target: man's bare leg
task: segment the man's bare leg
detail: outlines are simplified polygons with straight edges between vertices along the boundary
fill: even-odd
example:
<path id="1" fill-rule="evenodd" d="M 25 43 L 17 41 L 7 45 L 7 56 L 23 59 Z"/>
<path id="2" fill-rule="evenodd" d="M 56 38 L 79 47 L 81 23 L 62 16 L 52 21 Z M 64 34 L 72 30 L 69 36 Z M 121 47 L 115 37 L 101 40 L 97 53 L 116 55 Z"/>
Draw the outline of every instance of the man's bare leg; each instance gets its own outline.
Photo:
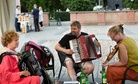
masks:
<path id="1" fill-rule="evenodd" d="M 66 63 L 66 65 L 68 73 L 69 76 L 72 81 L 76 81 L 76 73 L 74 69 L 72 60 L 67 60 Z"/>

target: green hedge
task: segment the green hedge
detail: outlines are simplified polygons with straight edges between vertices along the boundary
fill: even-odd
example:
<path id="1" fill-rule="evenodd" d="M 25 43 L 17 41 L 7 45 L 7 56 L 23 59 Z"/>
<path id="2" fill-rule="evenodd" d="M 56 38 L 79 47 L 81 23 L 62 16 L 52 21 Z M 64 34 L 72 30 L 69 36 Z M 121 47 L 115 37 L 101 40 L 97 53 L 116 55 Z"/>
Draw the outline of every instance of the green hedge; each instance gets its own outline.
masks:
<path id="1" fill-rule="evenodd" d="M 61 20 L 62 21 L 70 21 L 70 13 L 68 12 L 57 12 L 56 11 L 55 16 L 56 21 L 59 17 Z"/>

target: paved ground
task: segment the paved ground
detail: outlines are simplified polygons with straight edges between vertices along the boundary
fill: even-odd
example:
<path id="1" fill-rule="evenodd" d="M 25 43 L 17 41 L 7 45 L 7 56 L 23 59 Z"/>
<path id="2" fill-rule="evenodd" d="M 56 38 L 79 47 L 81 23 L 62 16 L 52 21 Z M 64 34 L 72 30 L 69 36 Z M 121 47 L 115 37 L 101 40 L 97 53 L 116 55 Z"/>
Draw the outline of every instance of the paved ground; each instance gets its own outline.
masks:
<path id="1" fill-rule="evenodd" d="M 27 34 L 20 33 L 20 45 L 18 49 L 17 49 L 19 52 L 24 43 L 29 41 L 30 40 L 31 40 L 39 44 L 44 45 L 50 48 L 50 49 L 54 55 L 55 63 L 55 70 L 56 74 L 58 74 L 60 65 L 59 58 L 58 60 L 57 54 L 54 48 L 55 45 L 62 36 L 70 31 L 69 22 L 62 22 L 62 26 L 56 26 L 56 23 L 50 23 L 50 26 L 48 26 L 44 27 L 43 31 L 37 32 L 31 31 L 33 32 L 25 33 Z M 95 66 L 94 75 L 95 81 L 99 82 L 100 84 L 101 80 L 101 73 L 100 75 L 101 67 L 101 62 L 105 60 L 110 50 L 110 46 L 114 47 L 115 43 L 107 36 L 107 33 L 108 29 L 113 25 L 110 25 L 106 26 L 82 26 L 82 31 L 86 32 L 90 34 L 95 34 L 101 44 L 102 48 L 102 57 L 98 59 L 94 60 L 93 61 L 93 62 Z M 138 44 L 138 25 L 124 25 L 125 34 L 127 34 L 129 36 L 133 37 L 136 41 Z M 66 68 L 63 67 L 61 76 L 59 80 L 63 81 L 68 81 L 69 79 L 67 75 L 67 73 Z M 52 71 L 48 71 L 48 73 L 53 80 L 52 74 L 53 76 Z M 116 61 L 117 59 L 117 58 L 115 55 L 112 61 Z M 135 83 L 129 82 L 126 84 L 137 84 Z M 89 80 L 91 81 L 91 76 L 89 76 Z"/>

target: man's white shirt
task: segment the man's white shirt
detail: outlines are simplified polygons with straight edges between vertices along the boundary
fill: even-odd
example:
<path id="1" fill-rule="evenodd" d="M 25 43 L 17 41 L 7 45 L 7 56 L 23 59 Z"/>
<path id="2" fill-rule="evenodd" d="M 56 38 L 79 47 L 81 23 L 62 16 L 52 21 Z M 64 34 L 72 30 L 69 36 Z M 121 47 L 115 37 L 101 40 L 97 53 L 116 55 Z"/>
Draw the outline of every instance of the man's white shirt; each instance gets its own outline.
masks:
<path id="1" fill-rule="evenodd" d="M 17 9 L 16 8 L 16 13 L 15 17 L 18 18 L 18 14 L 21 14 L 21 11 Z"/>

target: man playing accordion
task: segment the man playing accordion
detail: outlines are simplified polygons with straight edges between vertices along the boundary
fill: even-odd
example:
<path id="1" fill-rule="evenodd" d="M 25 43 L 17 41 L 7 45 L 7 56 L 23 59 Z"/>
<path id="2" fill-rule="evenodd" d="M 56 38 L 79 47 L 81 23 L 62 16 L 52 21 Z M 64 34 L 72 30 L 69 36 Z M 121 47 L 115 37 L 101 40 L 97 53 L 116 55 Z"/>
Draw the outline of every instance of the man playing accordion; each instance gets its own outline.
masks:
<path id="1" fill-rule="evenodd" d="M 83 35 L 88 35 L 87 33 L 83 32 L 81 32 L 81 25 L 79 21 L 72 21 L 70 25 L 71 27 L 71 32 L 63 36 L 60 41 L 56 44 L 55 49 L 59 52 L 57 53 L 61 53 L 62 54 L 61 58 L 62 58 L 61 62 L 62 61 L 61 63 L 64 63 L 65 67 L 66 65 L 67 71 L 69 76 L 72 81 L 76 81 L 77 78 L 76 73 L 74 67 L 74 66 L 78 66 L 80 68 L 84 68 L 83 72 L 85 73 L 83 74 L 91 74 L 94 69 L 94 66 L 91 61 L 81 62 L 76 64 L 76 62 L 75 64 L 72 58 L 72 55 L 74 52 L 70 47 L 69 41 L 73 39 L 76 39 Z"/>

